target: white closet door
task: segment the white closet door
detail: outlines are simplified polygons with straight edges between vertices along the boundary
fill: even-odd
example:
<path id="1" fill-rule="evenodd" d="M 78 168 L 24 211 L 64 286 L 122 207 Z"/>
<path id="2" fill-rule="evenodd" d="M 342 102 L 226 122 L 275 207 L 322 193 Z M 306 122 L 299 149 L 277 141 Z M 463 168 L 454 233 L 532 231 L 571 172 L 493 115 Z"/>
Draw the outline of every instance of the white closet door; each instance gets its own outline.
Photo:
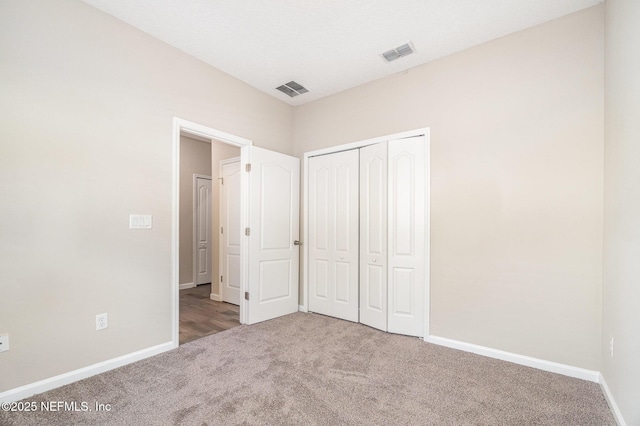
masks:
<path id="1" fill-rule="evenodd" d="M 424 136 L 388 141 L 389 174 L 388 233 L 388 332 L 422 337 L 424 331 L 425 235 L 425 154 Z"/>
<path id="2" fill-rule="evenodd" d="M 333 316 L 358 323 L 358 272 L 359 250 L 358 225 L 359 221 L 359 172 L 359 154 L 357 149 L 334 154 L 334 174 L 333 191 L 335 195 L 333 230 L 333 237 L 334 245 L 333 249 L 334 269 Z"/>
<path id="3" fill-rule="evenodd" d="M 330 193 L 332 169 L 332 159 L 330 155 L 309 158 L 308 163 L 309 170 L 308 174 L 309 208 L 308 212 L 309 246 L 309 311 L 327 315 L 331 315 L 331 300 L 330 291 L 332 287 L 330 283 L 332 258 L 330 219 L 330 211 L 332 207 L 330 203 Z"/>
<path id="4" fill-rule="evenodd" d="M 360 300 L 360 322 L 383 331 L 387 331 L 387 190 L 387 142 L 360 148 Z"/>
<path id="5" fill-rule="evenodd" d="M 357 322 L 358 318 L 358 262 L 359 254 L 358 221 L 359 217 L 358 182 L 359 155 L 357 149 L 323 156 L 309 158 L 309 293 L 309 310 L 315 312 Z"/>

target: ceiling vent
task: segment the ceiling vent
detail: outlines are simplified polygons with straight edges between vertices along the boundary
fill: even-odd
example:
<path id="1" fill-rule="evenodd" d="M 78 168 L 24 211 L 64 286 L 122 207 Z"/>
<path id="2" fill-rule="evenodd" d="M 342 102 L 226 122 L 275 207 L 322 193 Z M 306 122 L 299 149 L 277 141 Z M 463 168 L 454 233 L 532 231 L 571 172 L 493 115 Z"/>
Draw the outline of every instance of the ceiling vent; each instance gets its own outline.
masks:
<path id="1" fill-rule="evenodd" d="M 287 83 L 276 88 L 278 90 L 286 94 L 291 97 L 293 97 L 309 92 L 306 88 L 299 84 L 294 81 L 291 81 Z"/>
<path id="2" fill-rule="evenodd" d="M 387 62 L 390 62 L 413 53 L 415 50 L 411 42 L 408 42 L 394 49 L 384 52 L 382 55 Z"/>

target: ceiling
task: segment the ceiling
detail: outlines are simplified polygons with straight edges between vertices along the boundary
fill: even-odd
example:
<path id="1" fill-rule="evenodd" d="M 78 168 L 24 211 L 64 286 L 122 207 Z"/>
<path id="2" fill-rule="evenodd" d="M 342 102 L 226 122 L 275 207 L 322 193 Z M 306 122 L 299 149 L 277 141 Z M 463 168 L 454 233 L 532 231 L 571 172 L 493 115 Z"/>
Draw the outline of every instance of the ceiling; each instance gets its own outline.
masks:
<path id="1" fill-rule="evenodd" d="M 598 4 L 604 0 L 82 0 L 254 87 L 291 105 L 300 105 L 405 70 L 482 43 L 571 13 Z M 403 44 L 411 40 L 416 52 L 388 64 L 382 57 L 382 53 Z M 292 98 L 274 89 L 293 80 L 305 86 L 310 92 Z"/>

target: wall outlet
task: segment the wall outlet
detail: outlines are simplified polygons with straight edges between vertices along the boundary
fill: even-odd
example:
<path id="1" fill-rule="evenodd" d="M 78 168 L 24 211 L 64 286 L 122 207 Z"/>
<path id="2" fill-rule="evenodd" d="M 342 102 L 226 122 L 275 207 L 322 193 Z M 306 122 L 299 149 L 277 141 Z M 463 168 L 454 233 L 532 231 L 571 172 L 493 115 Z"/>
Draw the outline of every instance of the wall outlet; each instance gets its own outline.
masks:
<path id="1" fill-rule="evenodd" d="M 7 333 L 2 333 L 4 334 L 0 334 L 0 352 L 8 351 L 9 349 L 9 334 Z"/>
<path id="2" fill-rule="evenodd" d="M 613 357 L 614 355 L 614 339 L 612 336 L 610 339 L 609 349 L 610 351 L 610 356 Z"/>
<path id="3" fill-rule="evenodd" d="M 108 314 L 106 313 L 102 313 L 104 314 L 100 314 L 96 315 L 96 330 L 100 330 L 105 329 L 108 327 Z"/>

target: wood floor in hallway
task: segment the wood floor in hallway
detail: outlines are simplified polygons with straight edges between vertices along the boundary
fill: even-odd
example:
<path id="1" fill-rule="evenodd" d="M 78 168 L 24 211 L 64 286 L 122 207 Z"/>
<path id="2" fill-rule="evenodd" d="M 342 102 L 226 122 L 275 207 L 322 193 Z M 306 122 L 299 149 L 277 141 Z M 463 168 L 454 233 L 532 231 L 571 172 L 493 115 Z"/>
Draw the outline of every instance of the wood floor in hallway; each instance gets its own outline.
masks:
<path id="1" fill-rule="evenodd" d="M 193 288 L 180 290 L 179 315 L 179 344 L 183 344 L 199 338 L 230 329 L 239 325 L 239 306 L 223 302 L 214 301 L 210 299 L 211 288 L 211 284 L 204 284 Z"/>

